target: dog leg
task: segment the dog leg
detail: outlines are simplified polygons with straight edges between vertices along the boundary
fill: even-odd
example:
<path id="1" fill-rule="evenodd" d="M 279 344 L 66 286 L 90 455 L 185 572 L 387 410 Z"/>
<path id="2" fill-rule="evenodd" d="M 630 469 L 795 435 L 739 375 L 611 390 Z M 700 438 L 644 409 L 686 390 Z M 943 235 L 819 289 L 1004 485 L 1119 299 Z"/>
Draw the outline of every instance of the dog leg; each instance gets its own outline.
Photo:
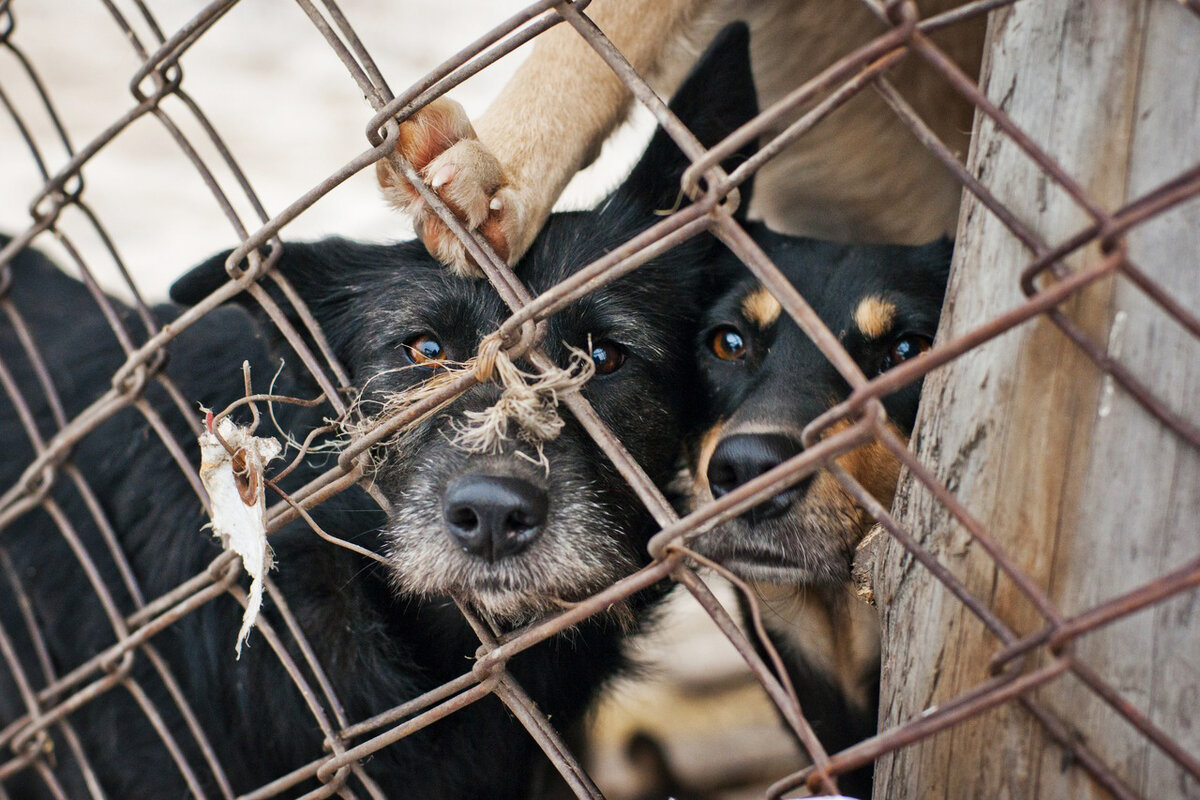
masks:
<path id="1" fill-rule="evenodd" d="M 522 202 L 497 158 L 480 142 L 463 107 L 453 100 L 444 97 L 433 101 L 401 125 L 397 151 L 406 158 L 468 229 L 478 231 L 502 259 L 512 264 L 520 254 L 512 255 L 510 246 L 523 226 Z M 419 194 L 392 166 L 387 159 L 377 161 L 377 176 L 384 195 L 393 205 L 412 218 L 415 231 L 432 255 L 459 274 L 479 276 L 481 272 L 456 236 L 432 211 Z"/>
<path id="2" fill-rule="evenodd" d="M 514 265 L 531 244 L 570 178 L 598 155 L 601 144 L 625 116 L 632 96 L 619 79 L 569 24 L 562 23 L 539 37 L 532 53 L 473 128 L 459 104 L 444 98 L 433 102 L 403 124 L 397 148 L 468 227 L 479 232 L 509 265 Z M 594 0 L 587 12 L 642 75 L 653 77 L 658 71 L 668 43 L 706 0 Z M 388 201 L 413 218 L 416 231 L 432 255 L 462 275 L 480 275 L 478 267 L 457 238 L 384 159 L 377 169 L 381 186 Z"/>

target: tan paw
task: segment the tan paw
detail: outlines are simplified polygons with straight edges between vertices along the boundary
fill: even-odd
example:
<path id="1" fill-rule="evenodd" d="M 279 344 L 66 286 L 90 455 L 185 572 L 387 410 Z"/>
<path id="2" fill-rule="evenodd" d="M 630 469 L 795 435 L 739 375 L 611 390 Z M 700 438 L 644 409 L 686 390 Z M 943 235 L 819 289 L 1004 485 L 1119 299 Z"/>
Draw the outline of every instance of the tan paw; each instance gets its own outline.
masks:
<path id="1" fill-rule="evenodd" d="M 429 185 L 470 231 L 478 231 L 502 259 L 511 264 L 521 253 L 514 250 L 523 221 L 519 194 L 508 179 L 501 164 L 478 139 L 462 107 L 449 98 L 439 98 L 401 125 L 397 151 L 408 160 Z M 482 274 L 463 244 L 386 158 L 377 163 L 377 175 L 385 197 L 395 206 L 413 219 L 414 229 L 432 255 L 459 274 L 477 276 Z"/>

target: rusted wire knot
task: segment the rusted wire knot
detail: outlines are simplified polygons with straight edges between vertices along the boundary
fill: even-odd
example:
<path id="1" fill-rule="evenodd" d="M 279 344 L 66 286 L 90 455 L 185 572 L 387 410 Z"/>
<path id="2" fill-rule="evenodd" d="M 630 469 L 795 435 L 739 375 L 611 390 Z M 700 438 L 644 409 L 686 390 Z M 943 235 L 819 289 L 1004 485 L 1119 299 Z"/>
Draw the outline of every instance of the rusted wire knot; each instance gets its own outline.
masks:
<path id="1" fill-rule="evenodd" d="M 14 755 L 31 763 L 36 759 L 45 756 L 53 757 L 54 749 L 54 741 L 43 728 L 38 727 L 39 723 L 35 721 L 30 723 L 29 727 L 35 729 L 31 735 L 22 734 L 14 739 L 11 746 Z"/>
<path id="2" fill-rule="evenodd" d="M 481 383 L 495 381 L 504 387 L 500 398 L 487 410 L 464 412 L 465 422 L 455 423 L 455 445 L 473 453 L 498 453 L 512 436 L 511 431 L 516 427 L 515 438 L 539 448 L 539 462 L 544 461 L 540 449 L 542 444 L 557 437 L 565 425 L 557 410 L 560 395 L 578 389 L 592 377 L 596 368 L 589 354 L 577 348 L 570 348 L 571 356 L 568 365 L 562 368 L 549 367 L 537 373 L 526 372 L 515 365 L 505 348 L 503 339 L 498 332 L 488 336 L 482 341 L 474 361 L 474 374 Z"/>
<path id="3" fill-rule="evenodd" d="M 141 396 L 150 380 L 165 364 L 167 356 L 165 350 L 157 350 L 151 353 L 131 357 L 115 372 L 111 382 L 112 387 L 121 395 L 127 398 L 134 399 Z"/>

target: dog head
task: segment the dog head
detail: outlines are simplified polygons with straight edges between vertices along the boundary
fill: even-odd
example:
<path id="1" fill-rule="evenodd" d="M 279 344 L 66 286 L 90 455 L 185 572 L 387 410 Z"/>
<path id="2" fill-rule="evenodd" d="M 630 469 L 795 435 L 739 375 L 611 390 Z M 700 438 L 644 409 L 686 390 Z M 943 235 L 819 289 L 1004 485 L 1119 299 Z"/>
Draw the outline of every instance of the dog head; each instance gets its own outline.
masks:
<path id="1" fill-rule="evenodd" d="M 381 543 L 401 591 L 424 596 L 456 596 L 495 619 L 520 620 L 583 598 L 645 564 L 645 542 L 653 528 L 650 516 L 600 448 L 561 405 L 562 430 L 554 437 L 538 437 L 510 419 L 507 438 L 487 452 L 473 452 L 456 441 L 460 431 L 501 398 L 501 387 L 488 383 L 474 386 L 379 449 L 373 479 L 392 505 Z M 287 244 L 275 269 L 303 299 L 360 393 L 359 407 L 370 414 L 443 375 L 452 364 L 468 361 L 510 312 L 489 283 L 452 276 L 415 241 L 382 247 L 332 239 L 312 244 Z M 672 477 L 683 432 L 697 425 L 691 402 L 700 389 L 691 350 L 709 282 L 703 278 L 717 241 L 706 235 L 694 238 L 549 317 L 541 347 L 563 369 L 580 350 L 596 369 L 581 393 L 653 480 L 662 486 Z M 687 159 L 660 129 L 628 179 L 593 211 L 555 214 L 516 271 L 532 292 L 542 292 L 661 219 L 655 212 L 675 205 Z M 707 145 L 713 144 L 757 112 L 744 25 L 724 30 L 671 102 L 672 111 Z M 193 304 L 225 282 L 225 253 L 200 266 L 173 287 L 172 297 Z M 534 372 L 532 364 L 518 360 L 516 367 Z"/>
<path id="2" fill-rule="evenodd" d="M 800 436 L 807 424 L 848 396 L 849 388 L 834 367 L 758 282 L 746 275 L 709 309 L 695 347 L 710 408 L 708 431 L 694 450 L 695 495 L 699 501 L 720 497 L 804 450 Z M 946 239 L 920 247 L 844 245 L 772 234 L 759 229 L 754 236 L 870 378 L 928 349 L 935 334 L 950 263 L 951 245 Z M 696 546 L 749 580 L 788 585 L 845 584 L 856 547 L 874 521 L 827 470 L 820 470 L 701 538 Z M 898 462 L 883 445 L 872 442 L 844 454 L 836 460 L 885 506 L 891 503 L 899 473 Z M 912 430 L 920 392 L 919 381 L 883 399 L 891 425 L 906 438 Z"/>

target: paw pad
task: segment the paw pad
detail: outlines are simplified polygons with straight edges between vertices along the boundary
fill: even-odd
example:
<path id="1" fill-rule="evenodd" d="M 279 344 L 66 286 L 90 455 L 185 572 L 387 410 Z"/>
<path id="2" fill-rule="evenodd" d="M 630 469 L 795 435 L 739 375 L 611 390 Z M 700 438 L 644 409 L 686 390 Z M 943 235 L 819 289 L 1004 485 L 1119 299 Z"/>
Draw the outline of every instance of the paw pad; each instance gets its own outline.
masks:
<path id="1" fill-rule="evenodd" d="M 499 161 L 479 140 L 463 108 L 453 100 L 441 98 L 432 102 L 402 124 L 396 152 L 410 162 L 438 196 L 468 229 L 479 233 L 506 263 L 512 254 L 520 223 L 518 196 Z M 458 237 L 433 211 L 420 195 L 386 158 L 377 164 L 377 175 L 385 197 L 400 210 L 412 218 L 416 232 L 432 255 L 460 274 L 481 275 L 480 270 Z"/>

